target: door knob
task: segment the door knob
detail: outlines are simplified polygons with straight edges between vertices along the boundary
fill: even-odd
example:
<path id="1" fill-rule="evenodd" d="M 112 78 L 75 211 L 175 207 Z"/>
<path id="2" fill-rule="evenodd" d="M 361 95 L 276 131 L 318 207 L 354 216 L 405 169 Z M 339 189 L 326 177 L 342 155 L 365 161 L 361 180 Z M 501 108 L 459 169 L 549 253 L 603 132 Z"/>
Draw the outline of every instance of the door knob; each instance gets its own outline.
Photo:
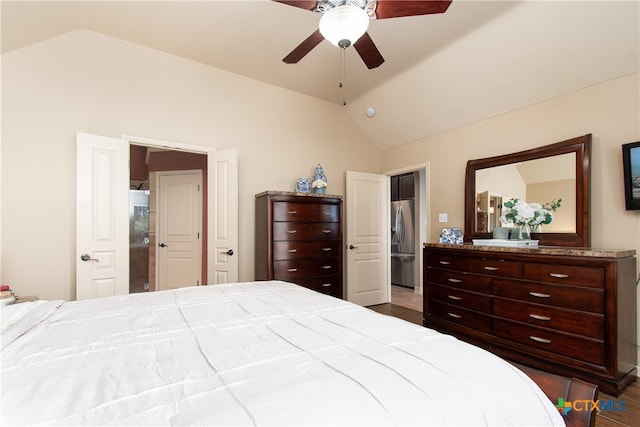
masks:
<path id="1" fill-rule="evenodd" d="M 348 249 L 353 250 L 353 249 L 357 249 L 358 247 L 353 245 L 349 245 Z"/>
<path id="2" fill-rule="evenodd" d="M 91 256 L 89 254 L 85 253 L 80 256 L 81 260 L 86 262 L 87 261 L 94 261 L 99 262 L 99 260 L 97 259 L 91 258 Z"/>
<path id="3" fill-rule="evenodd" d="M 221 253 L 231 256 L 235 253 L 234 252 L 232 249 L 230 249 L 226 251 L 222 251 Z"/>
<path id="4" fill-rule="evenodd" d="M 164 248 L 165 247 L 166 247 L 169 246 L 164 243 L 160 243 L 159 246 Z"/>

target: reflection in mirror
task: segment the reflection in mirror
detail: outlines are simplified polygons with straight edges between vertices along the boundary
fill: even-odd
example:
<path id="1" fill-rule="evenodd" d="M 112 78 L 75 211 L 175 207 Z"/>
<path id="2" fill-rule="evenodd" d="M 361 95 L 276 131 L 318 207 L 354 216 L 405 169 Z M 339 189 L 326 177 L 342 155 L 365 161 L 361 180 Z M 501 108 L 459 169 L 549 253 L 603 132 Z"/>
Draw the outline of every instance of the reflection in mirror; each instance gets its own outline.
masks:
<path id="1" fill-rule="evenodd" d="M 574 233 L 576 229 L 575 219 L 576 199 L 576 187 L 575 152 L 560 155 L 477 170 L 476 175 L 476 199 L 477 205 L 475 227 L 476 232 L 491 232 L 497 227 L 503 226 L 499 220 L 503 212 L 503 203 L 510 199 L 517 198 L 528 203 L 537 203 L 544 204 L 555 200 L 562 199 L 562 204 L 560 209 L 553 213 L 553 221 L 549 224 L 543 226 L 540 232 L 547 232 Z"/>
<path id="2" fill-rule="evenodd" d="M 503 206 L 509 199 L 516 198 L 532 203 L 546 204 L 558 199 L 562 199 L 561 207 L 554 213 L 553 223 L 543 226 L 543 231 L 534 230 L 531 235 L 531 239 L 538 240 L 541 246 L 589 247 L 590 243 L 590 159 L 591 135 L 589 134 L 552 144 L 514 153 L 481 159 L 469 160 L 467 164 L 465 182 L 465 211 L 464 242 L 470 242 L 474 239 L 491 239 L 493 229 L 501 225 L 499 217 L 506 212 Z"/>

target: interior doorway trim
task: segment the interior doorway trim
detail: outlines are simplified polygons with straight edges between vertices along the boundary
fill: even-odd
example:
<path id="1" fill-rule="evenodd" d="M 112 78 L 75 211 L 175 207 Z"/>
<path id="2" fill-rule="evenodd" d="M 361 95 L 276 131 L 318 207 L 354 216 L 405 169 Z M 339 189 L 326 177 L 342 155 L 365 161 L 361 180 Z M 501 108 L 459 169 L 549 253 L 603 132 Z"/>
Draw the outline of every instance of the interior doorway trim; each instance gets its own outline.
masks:
<path id="1" fill-rule="evenodd" d="M 204 154 L 215 153 L 216 149 L 217 148 L 176 142 L 145 137 L 141 137 L 128 135 L 123 135 L 120 137 L 131 145 L 136 145 L 145 146 L 170 150 L 183 151 Z"/>

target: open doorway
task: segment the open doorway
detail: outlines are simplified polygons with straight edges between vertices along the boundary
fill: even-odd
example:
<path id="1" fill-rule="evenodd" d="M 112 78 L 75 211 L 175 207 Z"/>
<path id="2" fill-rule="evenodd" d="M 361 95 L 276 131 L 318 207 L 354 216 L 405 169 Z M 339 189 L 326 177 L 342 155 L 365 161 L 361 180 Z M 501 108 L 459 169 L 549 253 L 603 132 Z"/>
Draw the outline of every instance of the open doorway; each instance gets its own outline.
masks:
<path id="1" fill-rule="evenodd" d="M 157 240 L 157 224 L 160 212 L 156 209 L 159 196 L 157 192 L 158 187 L 156 183 L 160 174 L 167 172 L 184 171 L 202 171 L 202 185 L 201 198 L 198 209 L 200 210 L 201 228 L 197 231 L 198 245 L 197 258 L 191 262 L 198 265 L 199 271 L 191 283 L 182 283 L 181 286 L 191 286 L 206 283 L 207 269 L 207 154 L 194 153 L 130 144 L 129 236 L 129 290 L 131 294 L 159 290 L 161 265 L 157 265 L 158 261 L 158 245 L 164 243 Z"/>
<path id="2" fill-rule="evenodd" d="M 97 298 L 129 293 L 129 227 L 130 145 L 138 145 L 163 152 L 174 151 L 169 158 L 183 154 L 203 154 L 206 158 L 207 175 L 203 183 L 203 208 L 206 213 L 202 233 L 202 258 L 207 260 L 202 270 L 203 285 L 207 285 L 238 282 L 238 166 L 237 149 L 218 150 L 210 147 L 168 142 L 143 137 L 125 136 L 117 138 L 78 132 L 76 139 L 76 299 Z M 152 229 L 154 223 L 151 208 L 154 204 L 150 199 L 148 216 L 149 230 L 149 261 L 153 260 L 151 252 L 154 248 Z M 95 262 L 100 262 L 100 268 L 93 268 Z M 154 282 L 149 280 L 149 291 Z M 153 189 L 150 176 L 149 189 Z M 154 271 L 150 264 L 149 273 Z"/>
<path id="3" fill-rule="evenodd" d="M 391 303 L 413 310 L 422 312 L 423 308 L 422 299 L 422 248 L 427 236 L 427 202 L 428 198 L 427 185 L 427 165 L 388 173 L 391 183 L 390 214 L 391 249 L 390 253 L 391 277 Z"/>

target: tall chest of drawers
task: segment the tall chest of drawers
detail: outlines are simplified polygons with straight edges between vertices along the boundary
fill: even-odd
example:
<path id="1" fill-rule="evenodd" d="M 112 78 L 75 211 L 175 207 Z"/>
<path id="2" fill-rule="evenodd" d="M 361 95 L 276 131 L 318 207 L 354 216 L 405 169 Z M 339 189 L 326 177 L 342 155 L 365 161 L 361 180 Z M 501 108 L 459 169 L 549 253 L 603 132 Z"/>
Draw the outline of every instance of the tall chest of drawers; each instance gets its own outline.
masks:
<path id="1" fill-rule="evenodd" d="M 510 360 L 562 375 L 576 377 L 598 385 L 602 391 L 617 396 L 628 383 L 635 380 L 637 362 L 636 268 L 635 251 L 602 251 L 556 248 L 525 249 L 425 244 L 424 253 L 424 324 L 475 344 Z"/>
<path id="2" fill-rule="evenodd" d="M 323 293 L 341 298 L 343 297 L 342 223 L 342 198 L 338 196 L 327 196 L 314 194 L 302 195 L 284 192 L 266 192 L 256 195 L 255 206 L 256 210 L 255 223 L 255 280 L 280 280 L 292 282 Z"/>

